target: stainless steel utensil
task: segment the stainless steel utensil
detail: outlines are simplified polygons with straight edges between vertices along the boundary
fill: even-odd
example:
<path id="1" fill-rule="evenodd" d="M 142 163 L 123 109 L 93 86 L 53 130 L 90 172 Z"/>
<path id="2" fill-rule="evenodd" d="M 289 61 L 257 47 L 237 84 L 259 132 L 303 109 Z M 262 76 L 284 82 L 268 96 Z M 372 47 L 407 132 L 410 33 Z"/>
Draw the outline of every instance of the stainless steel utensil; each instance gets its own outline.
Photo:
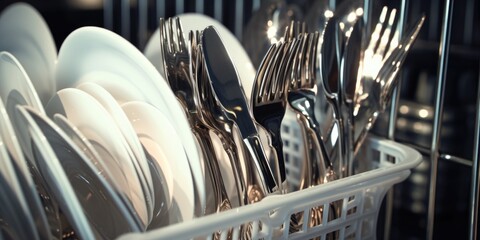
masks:
<path id="1" fill-rule="evenodd" d="M 331 6 L 331 1 L 314 1 L 312 5 L 307 8 L 304 20 L 306 23 L 308 28 L 308 32 L 317 32 L 322 33 L 328 21 L 334 14 L 334 9 L 332 5 Z"/>
<path id="2" fill-rule="evenodd" d="M 216 31 L 213 27 L 207 27 L 203 32 L 201 46 L 205 61 L 205 68 L 210 84 L 212 96 L 219 108 L 220 118 L 224 118 L 227 121 L 233 122 L 238 128 L 244 144 L 251 158 L 251 163 L 245 160 L 245 165 L 253 164 L 255 168 L 249 169 L 258 172 L 259 187 L 254 191 L 261 191 L 265 194 L 271 194 L 277 192 L 279 188 L 272 171 L 269 165 L 254 122 L 248 107 L 235 67 L 232 63 L 231 59 L 227 52 L 221 39 Z"/>
<path id="3" fill-rule="evenodd" d="M 292 61 L 298 47 L 298 41 L 294 41 L 282 42 L 272 45 L 263 60 L 257 72 L 254 83 L 251 100 L 252 102 L 252 111 L 256 121 L 264 127 L 270 133 L 271 145 L 275 151 L 275 157 L 278 167 L 278 182 L 282 185 L 282 189 L 286 189 L 286 179 L 285 166 L 281 133 L 281 125 L 286 111 L 287 103 L 287 86 L 288 88 L 287 76 L 292 67 Z"/>
<path id="4" fill-rule="evenodd" d="M 200 119 L 198 108 L 194 98 L 194 93 L 193 82 L 191 72 L 191 57 L 188 48 L 191 44 L 187 46 L 183 33 L 179 18 L 171 18 L 166 21 L 160 18 L 160 35 L 161 47 L 163 55 L 166 78 L 177 98 L 184 108 L 192 130 L 202 151 L 203 160 L 207 167 L 211 181 L 214 194 L 214 200 L 213 209 L 208 209 L 203 210 L 204 215 L 209 213 L 223 211 L 231 208 L 231 202 L 226 192 L 223 179 L 214 150 L 209 133 L 209 127 L 203 123 Z"/>
<path id="5" fill-rule="evenodd" d="M 284 31 L 291 21 L 297 21 L 303 19 L 301 10 L 293 4 L 289 4 L 283 0 L 270 0 L 266 1 L 263 1 L 260 7 L 253 15 L 250 19 L 245 28 L 242 42 L 253 64 L 257 69 L 263 58 L 271 45 L 281 40 L 284 35 Z"/>
<path id="6" fill-rule="evenodd" d="M 294 60 L 290 77 L 290 85 L 288 95 L 288 102 L 297 115 L 303 127 L 305 139 L 306 153 L 305 165 L 307 170 L 307 173 L 302 181 L 301 188 L 306 188 L 315 185 L 331 181 L 337 178 L 331 160 L 327 154 L 322 138 L 322 134 L 318 120 L 316 119 L 314 111 L 316 102 L 316 89 L 315 74 L 316 52 L 319 35 L 317 32 L 312 34 L 302 34 L 298 37 L 301 41 L 301 46 Z"/>
<path id="7" fill-rule="evenodd" d="M 197 101 L 200 119 L 220 140 L 222 142 L 222 146 L 230 161 L 238 194 L 239 201 L 238 205 L 245 205 L 250 203 L 248 186 L 253 182 L 250 172 L 245 172 L 245 177 L 243 174 L 241 168 L 241 160 L 239 156 L 237 146 L 232 136 L 233 123 L 224 119 L 221 113 L 221 110 L 214 98 L 209 82 L 205 67 L 203 52 L 200 46 L 201 41 L 199 32 L 190 32 L 191 50 L 191 68 L 192 76 L 194 76 L 194 89 L 195 98 Z"/>
<path id="8" fill-rule="evenodd" d="M 319 91 L 323 91 L 327 100 L 330 104 L 335 118 L 334 122 L 327 125 L 332 126 L 331 130 L 325 136 L 326 143 L 332 143 L 332 152 L 336 154 L 335 168 L 339 178 L 348 177 L 351 173 L 352 146 L 351 141 L 351 104 L 346 96 L 345 88 L 346 90 L 345 76 L 344 71 L 347 66 L 343 56 L 353 31 L 359 28 L 358 23 L 361 11 L 359 11 L 360 5 L 359 1 L 354 1 L 351 5 L 344 3 L 338 7 L 333 17 L 327 23 L 320 41 L 320 52 L 317 78 Z M 322 113 L 321 108 L 317 108 L 317 117 Z M 338 136 L 335 140 L 332 136 Z M 357 47 L 361 50 L 361 45 Z"/>
<path id="9" fill-rule="evenodd" d="M 375 52 L 370 46 L 366 51 L 362 64 L 363 70 L 362 76 L 357 83 L 353 104 L 354 104 L 353 114 L 355 126 L 355 146 L 354 148 L 356 152 L 365 138 L 368 131 L 372 126 L 380 112 L 384 111 L 390 100 L 390 98 L 397 81 L 396 77 L 424 22 L 425 16 L 419 18 L 414 26 L 398 44 L 394 42 L 395 38 L 390 41 L 390 44 L 381 43 Z M 384 38 L 388 40 L 390 36 L 384 34 Z M 371 42 L 375 40 L 375 36 L 373 34 Z M 372 66 L 376 66 L 374 70 L 368 68 Z M 381 64 L 379 67 L 373 64 Z M 390 48 L 387 50 L 384 48 Z"/>

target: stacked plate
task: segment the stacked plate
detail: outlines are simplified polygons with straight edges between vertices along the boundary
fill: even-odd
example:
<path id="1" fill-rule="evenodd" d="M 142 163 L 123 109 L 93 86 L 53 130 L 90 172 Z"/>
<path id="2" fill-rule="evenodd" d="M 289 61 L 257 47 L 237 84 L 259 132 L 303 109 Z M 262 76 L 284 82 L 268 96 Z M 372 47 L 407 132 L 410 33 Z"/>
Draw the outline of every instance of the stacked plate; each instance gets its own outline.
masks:
<path id="1" fill-rule="evenodd" d="M 16 3 L 5 9 L 0 16 L 0 131 L 0 205 L 0 219 L 7 224 L 1 224 L 0 239 L 56 239 L 74 236 L 84 239 L 104 238 L 111 239 L 127 232 L 140 232 L 192 219 L 205 213 L 208 191 L 205 181 L 205 169 L 196 143 L 183 110 L 161 74 L 152 63 L 161 63 L 158 31 L 153 37 L 143 54 L 127 41 L 114 33 L 97 27 L 85 27 L 72 32 L 64 41 L 58 52 L 47 24 L 39 13 L 28 4 Z M 187 30 L 202 29 L 209 25 L 216 25 L 227 41 L 231 41 L 232 49 L 238 49 L 237 59 L 245 69 L 241 71 L 249 93 L 255 72 L 241 45 L 227 29 L 213 19 L 197 14 L 179 15 Z"/>

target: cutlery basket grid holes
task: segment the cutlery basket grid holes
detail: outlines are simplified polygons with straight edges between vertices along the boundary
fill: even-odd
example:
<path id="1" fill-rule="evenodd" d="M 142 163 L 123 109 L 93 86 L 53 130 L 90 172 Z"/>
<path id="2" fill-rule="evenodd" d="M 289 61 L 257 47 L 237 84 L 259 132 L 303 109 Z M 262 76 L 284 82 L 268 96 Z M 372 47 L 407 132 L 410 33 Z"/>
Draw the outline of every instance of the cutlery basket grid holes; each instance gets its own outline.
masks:
<path id="1" fill-rule="evenodd" d="M 284 154 L 285 168 L 289 190 L 289 192 L 296 190 L 298 190 L 301 184 L 303 160 L 305 158 L 304 154 L 302 133 L 301 132 L 299 124 L 293 111 L 287 111 L 283 120 L 281 130 L 281 134 L 283 141 L 283 150 Z"/>
<path id="2" fill-rule="evenodd" d="M 412 167 L 419 163 L 420 155 L 415 151 L 395 142 L 369 137 L 366 141 L 364 146 L 366 150 L 380 152 L 384 155 L 388 153 L 397 157 L 396 163 L 383 162 L 385 164 L 378 164 L 379 159 L 364 159 L 378 163 L 373 165 L 374 169 L 350 177 L 307 189 L 282 195 L 272 195 L 255 204 L 212 215 L 202 217 L 193 221 L 177 224 L 145 233 L 123 235 L 120 239 L 155 239 L 159 238 L 172 239 L 231 239 L 279 239 L 329 239 L 333 237 L 343 239 L 375 239 L 377 231 L 377 219 L 383 199 L 387 191 L 395 184 L 404 180 L 409 174 Z M 291 214 L 303 214 L 302 223 L 309 223 L 297 227 L 298 231 L 290 231 Z M 309 219 L 310 210 L 316 207 L 323 210 L 324 214 L 317 224 L 310 224 Z M 338 217 L 328 219 L 328 212 L 331 204 L 336 204 L 340 207 Z M 247 233 L 239 226 L 250 226 Z M 229 229 L 235 229 L 231 234 Z"/>

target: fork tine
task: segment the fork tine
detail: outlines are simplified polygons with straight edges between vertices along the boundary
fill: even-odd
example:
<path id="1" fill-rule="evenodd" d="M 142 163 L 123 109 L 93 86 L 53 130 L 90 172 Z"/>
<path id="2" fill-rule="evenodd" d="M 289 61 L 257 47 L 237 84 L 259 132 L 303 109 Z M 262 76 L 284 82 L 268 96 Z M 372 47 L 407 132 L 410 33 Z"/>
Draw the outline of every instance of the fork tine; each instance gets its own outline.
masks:
<path id="1" fill-rule="evenodd" d="M 304 39 L 300 37 L 299 39 L 298 37 L 298 48 L 294 55 L 292 59 L 291 68 L 288 70 L 291 70 L 287 73 L 288 75 L 287 77 L 288 81 L 288 85 L 289 85 L 288 89 L 296 89 L 299 87 L 296 81 L 297 79 L 297 72 L 299 59 L 301 54 L 301 50 L 304 42 Z"/>
<path id="2" fill-rule="evenodd" d="M 273 80 L 270 95 L 271 99 L 281 99 L 282 95 L 285 90 L 284 88 L 285 88 L 284 84 L 286 76 L 284 75 L 285 67 L 285 66 L 289 60 L 289 56 L 290 52 L 292 46 L 298 42 L 298 40 L 294 39 L 291 41 L 282 43 L 281 49 L 281 53 L 279 53 L 279 57 L 277 61 L 276 61 Z"/>
<path id="3" fill-rule="evenodd" d="M 276 90 L 276 86 L 278 81 L 278 67 L 280 63 L 284 60 L 284 53 L 285 45 L 290 43 L 281 42 L 277 47 L 277 50 L 275 56 L 274 56 L 270 66 L 268 76 L 267 74 L 268 81 L 266 81 L 265 96 L 267 100 L 274 100 L 274 94 Z"/>
<path id="4" fill-rule="evenodd" d="M 416 39 L 420 30 L 423 25 L 426 16 L 422 16 L 416 23 L 414 28 L 409 31 L 402 39 L 402 44 L 398 45 L 394 50 L 389 58 L 384 60 L 392 64 L 384 64 L 380 70 L 377 76 L 378 79 L 383 79 L 392 74 L 392 69 L 399 69 L 401 65 L 405 59 L 410 48 L 413 43 Z"/>
<path id="5" fill-rule="evenodd" d="M 389 41 L 391 37 L 390 35 L 391 35 L 392 28 L 395 21 L 396 13 L 396 9 L 392 9 L 390 12 L 390 16 L 389 14 L 387 25 L 380 39 L 379 45 L 376 52 L 376 55 L 378 55 L 382 57 L 382 60 L 385 56 L 385 54 L 389 45 Z"/>
<path id="6" fill-rule="evenodd" d="M 286 61 L 281 62 L 283 63 L 279 68 L 278 73 L 278 77 L 280 80 L 278 84 L 279 88 L 280 88 L 277 92 L 275 98 L 280 99 L 284 98 L 286 93 L 288 90 L 289 84 L 288 86 L 289 81 L 288 74 L 289 76 L 289 71 L 291 71 L 293 62 L 298 50 L 300 45 L 300 41 L 298 40 L 294 40 L 288 47 L 285 56 Z"/>
<path id="7" fill-rule="evenodd" d="M 163 40 L 163 44 L 165 52 L 166 53 L 172 52 L 171 51 L 171 47 L 169 33 L 169 29 L 168 24 L 169 26 L 169 20 L 167 19 L 162 19 L 163 21 L 162 28 L 161 28 L 163 32 L 163 37 L 162 35 Z"/>
<path id="8" fill-rule="evenodd" d="M 269 92 L 270 90 L 275 77 L 275 66 L 278 59 L 279 54 L 280 54 L 282 43 L 277 43 L 275 49 L 275 50 L 271 55 L 269 60 L 265 68 L 264 76 L 262 77 L 261 82 L 262 80 L 262 85 L 260 91 L 261 100 L 267 102 L 270 100 L 270 96 Z"/>
<path id="9" fill-rule="evenodd" d="M 286 27 L 283 39 L 287 42 L 290 41 L 291 41 L 295 38 L 296 38 L 301 34 L 306 33 L 306 27 L 307 27 L 305 22 L 296 21 L 292 20 L 288 26 Z"/>
<path id="10" fill-rule="evenodd" d="M 172 19 L 170 18 L 166 21 L 168 21 L 167 28 L 167 34 L 168 38 L 169 48 L 171 52 L 175 52 L 176 50 L 176 48 L 174 38 L 174 33 L 172 23 Z"/>
<path id="11" fill-rule="evenodd" d="M 293 25 L 294 21 L 291 21 L 290 25 L 287 26 L 285 30 L 284 37 L 283 36 L 285 42 L 286 41 L 290 41 L 291 39 L 292 34 L 293 36 Z"/>
<path id="12" fill-rule="evenodd" d="M 254 82 L 254 86 L 252 92 L 252 99 L 255 103 L 259 103 L 263 101 L 264 91 L 266 82 L 268 78 L 264 77 L 268 74 L 270 66 L 271 66 L 272 58 L 276 53 L 277 51 L 277 45 L 273 44 L 269 49 L 266 54 L 261 63 L 257 71 Z"/>
<path id="13" fill-rule="evenodd" d="M 165 19 L 161 18 L 160 17 L 159 25 L 160 39 L 161 49 L 163 49 L 165 55 L 167 49 L 164 48 L 167 47 L 168 47 L 168 43 L 165 29 L 166 30 L 165 26 L 166 22 Z"/>
<path id="14" fill-rule="evenodd" d="M 307 49 L 307 54 L 305 58 L 305 67 L 304 71 L 305 76 L 301 79 L 305 79 L 305 84 L 310 85 L 310 86 L 315 83 L 314 80 L 314 72 L 316 52 L 316 48 L 319 34 L 317 32 L 315 33 L 309 34 L 310 38 Z"/>
<path id="15" fill-rule="evenodd" d="M 308 43 L 310 39 L 310 35 L 306 34 L 302 34 L 301 36 L 302 44 L 299 52 L 298 53 L 298 61 L 297 61 L 295 66 L 294 67 L 295 80 L 296 88 L 299 88 L 303 86 L 302 75 L 303 77 L 303 69 L 302 65 L 304 64 L 306 55 L 308 48 L 307 50 Z"/>
<path id="16" fill-rule="evenodd" d="M 178 47 L 180 52 L 187 52 L 188 50 L 187 51 L 186 41 L 184 37 L 182 25 L 179 18 L 177 17 L 174 18 L 175 22 L 175 26 L 177 33 L 177 38 Z"/>
<path id="17" fill-rule="evenodd" d="M 188 35 L 189 43 L 187 47 L 187 51 L 190 53 L 189 56 L 190 66 L 190 70 L 193 74 L 196 66 L 196 49 L 198 44 L 197 39 L 197 37 L 198 31 L 189 31 Z"/>

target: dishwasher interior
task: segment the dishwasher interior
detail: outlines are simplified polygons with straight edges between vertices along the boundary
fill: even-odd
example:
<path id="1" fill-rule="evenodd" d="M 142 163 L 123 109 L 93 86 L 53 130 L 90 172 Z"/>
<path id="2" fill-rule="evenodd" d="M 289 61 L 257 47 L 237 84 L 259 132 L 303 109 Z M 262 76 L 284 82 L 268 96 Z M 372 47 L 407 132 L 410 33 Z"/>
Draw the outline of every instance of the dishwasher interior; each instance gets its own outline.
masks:
<path id="1" fill-rule="evenodd" d="M 415 148 L 424 156 L 422 162 L 403 183 L 397 184 L 384 200 L 377 231 L 378 239 L 458 239 L 477 238 L 478 186 L 480 127 L 479 115 L 480 97 L 478 86 L 480 79 L 480 16 L 479 11 L 480 1 L 472 0 L 456 1 L 450 0 L 411 1 L 407 0 L 365 1 L 373 10 L 382 5 L 405 10 L 406 22 L 412 22 L 425 12 L 426 21 L 415 44 L 404 65 L 400 84 L 397 90 L 398 101 L 393 101 L 394 108 L 382 115 L 374 128 L 375 133 Z M 69 33 L 81 26 L 100 26 L 116 32 L 142 50 L 151 35 L 158 27 L 158 19 L 170 17 L 183 12 L 197 12 L 206 14 L 220 21 L 241 40 L 246 37 L 242 32 L 255 11 L 268 1 L 254 0 L 227 1 L 223 0 L 91 0 L 25 0 L 41 12 L 52 31 L 58 48 Z M 289 0 L 302 12 L 307 12 L 316 0 Z M 17 0 L 1 0 L 0 11 Z M 343 0 L 324 0 L 334 6 Z"/>

